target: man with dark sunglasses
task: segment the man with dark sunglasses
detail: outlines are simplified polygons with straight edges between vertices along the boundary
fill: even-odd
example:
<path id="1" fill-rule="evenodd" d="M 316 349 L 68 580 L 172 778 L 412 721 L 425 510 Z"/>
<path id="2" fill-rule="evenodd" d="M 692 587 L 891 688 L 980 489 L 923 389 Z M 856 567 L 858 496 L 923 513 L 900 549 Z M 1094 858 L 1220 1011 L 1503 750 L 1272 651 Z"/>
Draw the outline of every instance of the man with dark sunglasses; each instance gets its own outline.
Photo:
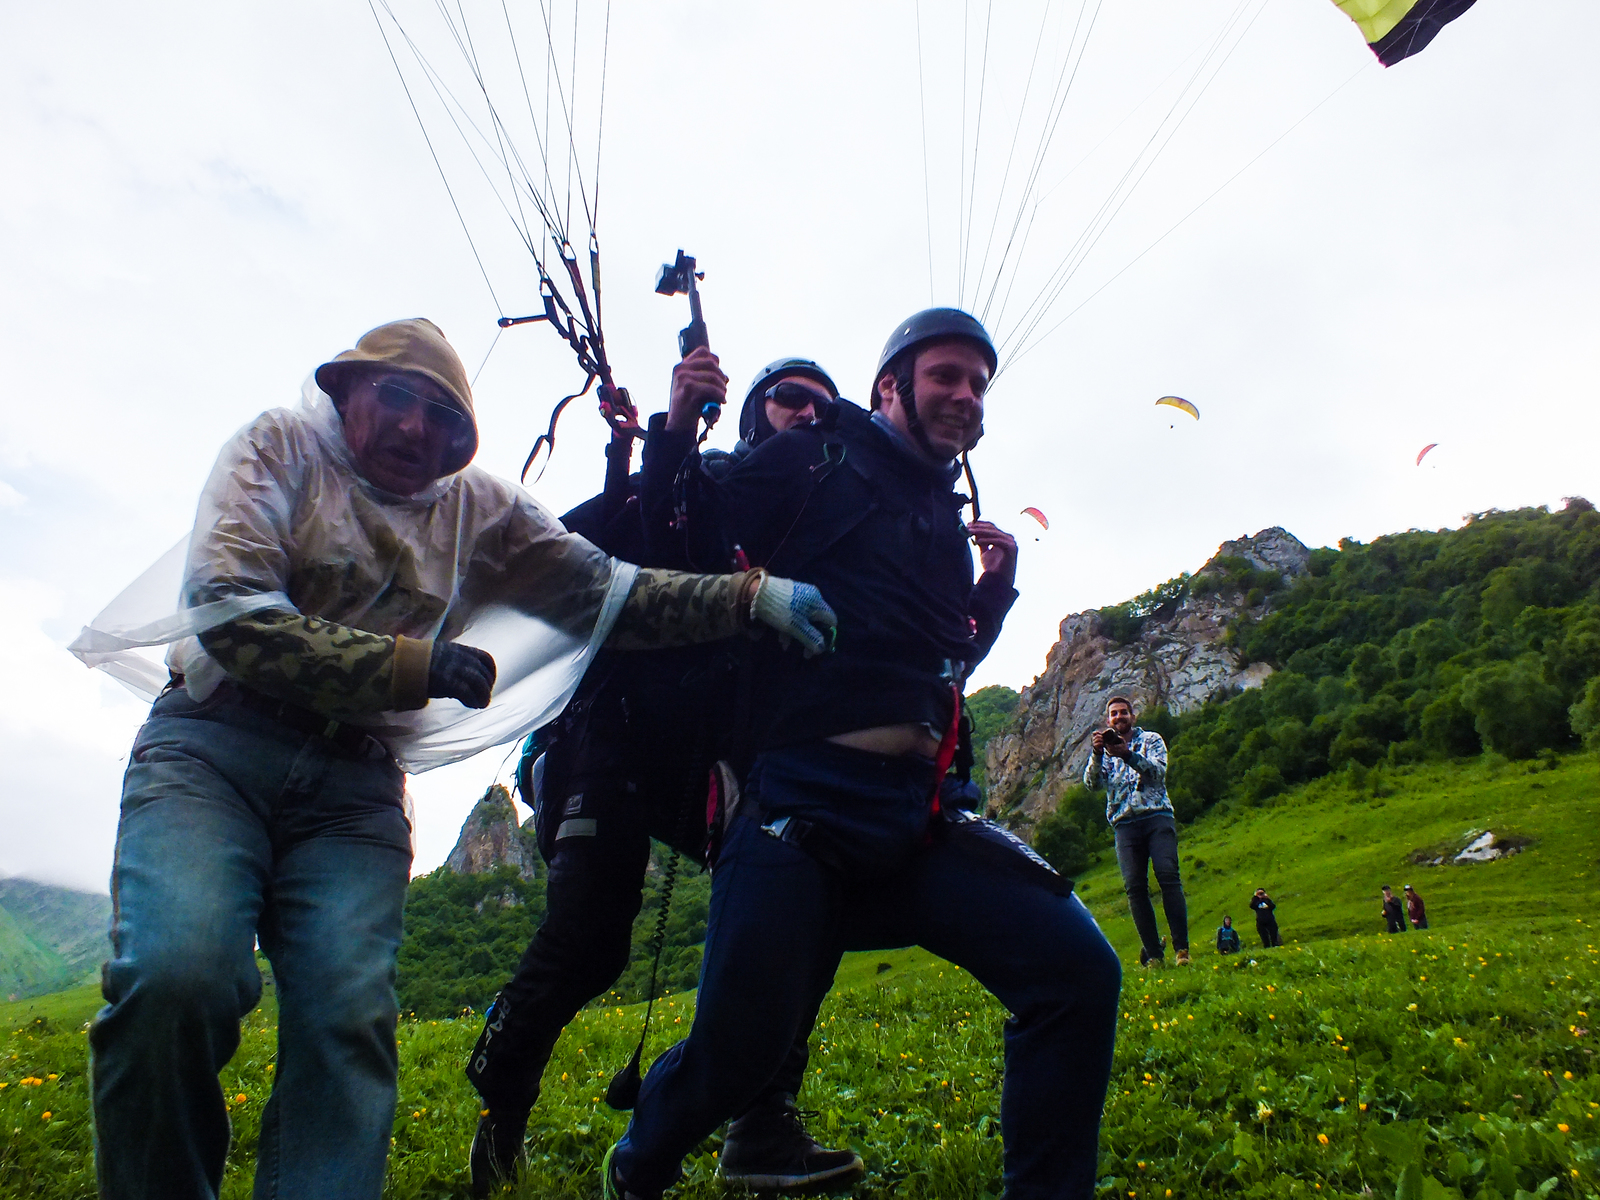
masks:
<path id="1" fill-rule="evenodd" d="M 529 1121 L 549 1059 L 564 1028 L 583 1005 L 610 988 L 628 965 L 652 836 L 698 859 L 704 838 L 708 770 L 721 758 L 737 772 L 749 762 L 739 745 L 737 704 L 746 646 L 732 643 L 725 647 L 692 647 L 596 658 L 567 711 L 540 736 L 542 764 L 536 815 L 541 852 L 548 864 L 546 918 L 489 1011 L 465 1072 L 485 1103 L 469 1154 L 474 1196 L 485 1196 L 520 1173 Z M 863 1162 L 852 1150 L 823 1148 L 806 1132 L 795 1103 L 808 1060 L 809 1020 L 767 1087 L 730 1126 L 722 1157 L 722 1175 L 734 1182 L 773 1190 L 843 1184 L 863 1174 Z M 790 357 L 766 365 L 749 385 L 740 418 L 741 441 L 732 452 L 706 451 L 702 460 L 709 477 L 723 475 L 766 439 L 811 421 L 838 392 L 827 372 L 813 360 Z M 651 419 L 651 440 L 669 436 L 692 446 L 703 404 L 725 400 L 727 380 L 715 355 L 701 348 L 674 368 L 669 410 Z M 601 495 L 562 516 L 563 524 L 625 561 L 652 563 L 635 489 L 622 513 L 609 516 Z M 662 513 L 674 503 L 672 479 L 642 497 L 648 513 Z"/>
<path id="2" fill-rule="evenodd" d="M 597 645 L 636 651 L 736 637 L 763 623 L 819 653 L 833 617 L 814 589 L 759 572 L 695 576 L 623 564 L 561 525 L 522 490 L 471 465 L 478 443 L 469 382 L 460 359 L 434 324 L 417 318 L 381 326 L 313 373 L 299 407 L 259 415 L 225 445 L 202 495 L 179 590 L 152 589 L 144 576 L 107 610 L 125 612 L 145 595 L 178 593 L 180 610 L 110 625 L 104 613 L 73 648 L 103 662 L 125 648 L 169 644 L 170 679 L 136 738 L 125 778 L 112 877 L 112 957 L 101 972 L 105 1002 L 88 1035 L 99 1193 L 110 1200 L 216 1197 L 221 1188 L 231 1130 L 218 1075 L 238 1047 L 240 1021 L 261 999 L 256 942 L 272 963 L 278 1002 L 277 1072 L 262 1115 L 256 1190 L 289 1200 L 380 1197 L 397 1094 L 395 967 L 412 854 L 403 776 L 519 736 L 564 703 Z M 460 639 L 505 631 L 516 661 L 499 681 L 492 654 Z"/>

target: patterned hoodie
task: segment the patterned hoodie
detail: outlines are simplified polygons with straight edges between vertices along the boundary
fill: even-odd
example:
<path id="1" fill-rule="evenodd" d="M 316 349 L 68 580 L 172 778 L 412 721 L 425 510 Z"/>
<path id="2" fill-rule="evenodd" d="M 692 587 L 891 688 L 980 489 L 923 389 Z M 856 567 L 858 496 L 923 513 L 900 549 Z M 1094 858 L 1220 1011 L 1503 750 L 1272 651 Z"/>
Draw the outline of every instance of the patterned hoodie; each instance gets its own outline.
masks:
<path id="1" fill-rule="evenodd" d="M 1125 759 L 1102 752 L 1092 753 L 1083 777 L 1086 786 L 1092 788 L 1104 784 L 1107 796 L 1106 819 L 1114 826 L 1126 820 L 1158 813 L 1172 814 L 1173 809 L 1166 791 L 1167 747 L 1159 733 L 1134 727 L 1129 736 L 1130 756 Z"/>

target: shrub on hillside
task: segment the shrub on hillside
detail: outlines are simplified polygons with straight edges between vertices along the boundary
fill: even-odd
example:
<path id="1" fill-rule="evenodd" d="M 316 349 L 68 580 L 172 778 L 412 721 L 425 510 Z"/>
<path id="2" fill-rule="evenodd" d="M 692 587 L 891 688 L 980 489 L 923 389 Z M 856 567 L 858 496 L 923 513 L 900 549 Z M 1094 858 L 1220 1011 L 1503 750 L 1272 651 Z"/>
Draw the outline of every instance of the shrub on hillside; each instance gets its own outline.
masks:
<path id="1" fill-rule="evenodd" d="M 1088 868 L 1091 861 L 1085 833 L 1072 813 L 1065 813 L 1059 808 L 1043 818 L 1034 827 L 1032 842 L 1034 849 L 1064 876 L 1074 878 Z"/>
<path id="2" fill-rule="evenodd" d="M 1584 745 L 1590 749 L 1600 749 L 1600 674 L 1589 681 L 1581 699 L 1569 709 L 1570 724 L 1574 734 L 1583 739 Z"/>

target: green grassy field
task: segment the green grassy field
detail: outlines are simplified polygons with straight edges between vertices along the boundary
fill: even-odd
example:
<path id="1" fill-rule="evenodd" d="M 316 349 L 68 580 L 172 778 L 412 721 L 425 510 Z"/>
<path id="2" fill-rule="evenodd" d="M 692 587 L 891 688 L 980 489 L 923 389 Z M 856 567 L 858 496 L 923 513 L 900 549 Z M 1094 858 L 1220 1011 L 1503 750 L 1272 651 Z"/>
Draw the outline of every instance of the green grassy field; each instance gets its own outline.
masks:
<path id="1" fill-rule="evenodd" d="M 1600 942 L 1594 931 L 1600 839 L 1600 761 L 1581 755 L 1535 773 L 1503 765 L 1426 766 L 1386 779 L 1376 796 L 1327 779 L 1265 808 L 1206 817 L 1182 839 L 1199 954 L 1193 967 L 1128 972 L 1102 1146 L 1101 1195 L 1129 1200 L 1195 1196 L 1379 1196 L 1410 1200 L 1600 1197 L 1600 1075 L 1594 1070 L 1592 1015 L 1600 1001 Z M 968 976 L 917 951 L 851 956 L 824 1011 L 803 1103 L 817 1112 L 810 1125 L 828 1143 L 855 1145 L 870 1166 L 858 1197 L 977 1198 L 999 1195 L 999 1035 L 1002 1012 Z M 83 1026 L 98 1001 L 90 988 L 0 1008 L 0 1196 L 92 1197 Z M 638 1035 L 638 1007 L 586 1010 L 558 1047 L 534 1121 L 533 1163 L 514 1197 L 594 1198 L 599 1158 L 626 1123 L 599 1099 Z M 475 1020 L 406 1022 L 401 1026 L 402 1083 L 388 1196 L 466 1196 L 466 1146 L 478 1107 L 459 1070 L 477 1026 Z M 270 1088 L 273 1041 L 268 1010 L 250 1017 L 239 1054 L 223 1076 L 237 1140 L 223 1194 L 246 1197 L 259 1110 Z M 1286 947 L 1221 959 L 1203 950 L 1224 909 L 1239 915 L 1256 885 L 1277 897 Z M 1501 863 L 1429 868 L 1409 864 L 1412 851 L 1458 843 L 1468 830 L 1489 828 L 1534 839 L 1523 853 Z M 1397 937 L 1378 933 L 1377 886 L 1410 882 L 1427 898 L 1433 930 Z M 1126 960 L 1135 945 L 1109 862 L 1083 876 L 1084 895 Z M 681 1197 L 716 1197 L 714 1138 L 689 1161 Z M 651 1052 L 662 1050 L 692 1017 L 692 994 L 659 1004 Z"/>

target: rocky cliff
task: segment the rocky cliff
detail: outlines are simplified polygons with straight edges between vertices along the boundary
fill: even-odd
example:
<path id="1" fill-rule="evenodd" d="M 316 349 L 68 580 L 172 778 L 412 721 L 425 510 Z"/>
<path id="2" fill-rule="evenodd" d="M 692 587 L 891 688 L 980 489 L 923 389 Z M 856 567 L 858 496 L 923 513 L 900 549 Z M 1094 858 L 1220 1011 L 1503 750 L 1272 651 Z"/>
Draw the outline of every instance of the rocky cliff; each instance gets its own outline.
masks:
<path id="1" fill-rule="evenodd" d="M 1091 732 L 1102 725 L 1106 699 L 1117 693 L 1129 696 L 1139 712 L 1160 704 L 1179 714 L 1229 690 L 1260 686 L 1272 672 L 1270 664 L 1245 662 L 1228 637 L 1229 626 L 1240 616 L 1260 617 L 1271 607 L 1273 586 L 1306 571 L 1311 553 L 1297 538 L 1278 527 L 1220 545 L 1216 555 L 1183 584 L 1149 594 L 1147 612 L 1129 605 L 1068 615 L 1060 624 L 1060 639 L 1050 650 L 1045 670 L 1021 695 L 1016 723 L 987 744 L 987 775 L 992 805 L 1019 811 L 1031 820 L 1053 809 L 1063 788 L 1079 780 L 1088 757 Z"/>
<path id="2" fill-rule="evenodd" d="M 457 842 L 445 863 L 455 874 L 482 874 L 504 865 L 515 866 L 523 879 L 534 879 L 539 858 L 531 816 L 525 825 L 519 827 L 516 809 L 509 792 L 504 786 L 497 784 L 491 787 L 475 806 L 464 823 Z"/>

